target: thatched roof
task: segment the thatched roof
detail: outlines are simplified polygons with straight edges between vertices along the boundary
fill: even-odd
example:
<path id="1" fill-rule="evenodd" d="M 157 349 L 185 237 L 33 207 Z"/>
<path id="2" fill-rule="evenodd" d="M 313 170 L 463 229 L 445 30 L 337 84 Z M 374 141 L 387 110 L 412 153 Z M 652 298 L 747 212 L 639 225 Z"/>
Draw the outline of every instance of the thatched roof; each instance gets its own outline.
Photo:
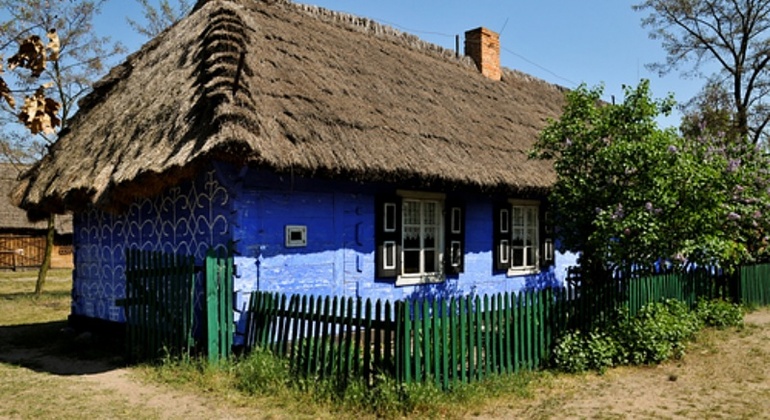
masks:
<path id="1" fill-rule="evenodd" d="M 200 165 L 215 158 L 295 174 L 367 181 L 408 181 L 422 185 L 543 193 L 556 178 L 549 162 L 527 160 L 527 153 L 549 117 L 557 117 L 563 104 L 564 89 L 518 72 L 505 70 L 501 82 L 482 77 L 470 59 L 369 20 L 281 0 L 201 0 L 190 15 L 158 36 L 109 73 L 81 103 L 78 113 L 38 168 L 28 173 L 15 196 L 26 209 L 62 211 L 90 202 L 106 205 L 153 193 L 182 177 L 191 176 Z"/>
<path id="2" fill-rule="evenodd" d="M 24 210 L 14 205 L 10 199 L 10 194 L 18 180 L 19 174 L 28 168 L 24 166 L 10 163 L 4 163 L 0 162 L 0 231 L 10 231 L 14 232 L 23 231 L 45 231 L 47 228 L 47 222 L 32 222 L 28 219 L 27 214 Z M 55 228 L 57 233 L 62 234 L 69 234 L 73 232 L 72 220 L 72 216 L 68 214 L 56 218 L 56 223 Z"/>

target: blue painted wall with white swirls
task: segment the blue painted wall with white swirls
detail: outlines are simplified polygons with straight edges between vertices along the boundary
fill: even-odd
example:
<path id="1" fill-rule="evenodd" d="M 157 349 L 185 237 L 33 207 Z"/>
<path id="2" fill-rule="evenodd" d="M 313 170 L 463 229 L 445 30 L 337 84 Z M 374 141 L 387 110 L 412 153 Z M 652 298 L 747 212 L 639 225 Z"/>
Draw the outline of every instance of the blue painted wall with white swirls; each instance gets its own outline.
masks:
<path id="1" fill-rule="evenodd" d="M 109 213 L 92 207 L 87 211 L 74 214 L 74 240 L 75 270 L 73 275 L 72 314 L 120 322 L 124 321 L 123 309 L 115 304 L 116 300 L 125 297 L 125 253 L 128 248 L 179 253 L 194 255 L 201 262 L 209 246 L 224 246 L 231 237 L 231 203 L 230 194 L 219 181 L 216 171 L 211 168 L 196 179 L 172 188 L 157 197 L 137 201 L 120 214 Z"/>

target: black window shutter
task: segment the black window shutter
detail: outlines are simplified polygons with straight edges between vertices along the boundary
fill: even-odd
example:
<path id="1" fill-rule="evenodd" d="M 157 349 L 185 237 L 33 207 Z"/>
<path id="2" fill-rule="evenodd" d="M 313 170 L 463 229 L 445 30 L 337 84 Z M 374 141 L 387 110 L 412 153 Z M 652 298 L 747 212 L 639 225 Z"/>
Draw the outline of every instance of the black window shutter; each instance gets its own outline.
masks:
<path id="1" fill-rule="evenodd" d="M 551 214 L 546 203 L 541 203 L 539 216 L 540 224 L 539 229 L 540 239 L 540 263 L 543 268 L 554 264 L 554 229 Z"/>
<path id="2" fill-rule="evenodd" d="M 445 239 L 444 268 L 446 274 L 458 274 L 464 272 L 465 238 L 465 205 L 460 201 L 448 200 L 445 205 Z"/>
<path id="3" fill-rule="evenodd" d="M 511 261 L 510 243 L 511 237 L 511 207 L 506 203 L 499 203 L 494 206 L 493 217 L 493 247 L 494 269 L 500 271 L 510 269 Z"/>
<path id="4" fill-rule="evenodd" d="M 375 254 L 376 274 L 378 278 L 395 278 L 399 275 L 401 264 L 401 234 L 402 228 L 401 217 L 401 198 L 397 196 L 383 196 L 376 199 L 375 220 L 375 232 L 376 250 Z"/>

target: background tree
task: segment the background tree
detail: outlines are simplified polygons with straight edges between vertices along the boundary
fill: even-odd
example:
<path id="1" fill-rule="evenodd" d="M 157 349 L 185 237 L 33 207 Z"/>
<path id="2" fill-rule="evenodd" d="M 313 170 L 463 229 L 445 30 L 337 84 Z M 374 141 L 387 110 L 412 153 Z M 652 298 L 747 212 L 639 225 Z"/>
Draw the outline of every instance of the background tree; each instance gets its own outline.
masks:
<path id="1" fill-rule="evenodd" d="M 710 80 L 698 94 L 680 107 L 683 113 L 680 129 L 683 136 L 693 138 L 706 135 L 716 136 L 723 135 L 737 142 L 741 139 L 734 120 L 734 107 L 732 106 L 731 95 L 718 80 Z"/>
<path id="2" fill-rule="evenodd" d="M 649 66 L 662 74 L 685 67 L 684 75 L 699 75 L 705 62 L 716 62 L 719 69 L 719 83 L 723 83 L 730 94 L 731 107 L 734 116 L 732 121 L 736 132 L 751 139 L 755 144 L 765 140 L 767 124 L 770 120 L 770 111 L 767 105 L 767 98 L 770 81 L 768 66 L 770 62 L 770 0 L 648 0 L 632 7 L 636 10 L 651 12 L 642 24 L 650 29 L 650 37 L 660 40 L 667 55 L 666 61 Z"/>
<path id="3" fill-rule="evenodd" d="M 128 24 L 138 33 L 148 38 L 153 38 L 168 27 L 172 25 L 188 14 L 191 10 L 192 6 L 187 0 L 176 0 L 172 2 L 178 7 L 174 8 L 171 0 L 158 0 L 157 7 L 152 5 L 149 0 L 135 0 L 142 6 L 143 14 L 146 23 L 142 24 L 133 19 L 127 17 Z"/>
<path id="4" fill-rule="evenodd" d="M 0 151 L 8 151 L 4 158 L 28 161 L 30 157 L 39 158 L 45 154 L 47 147 L 55 141 L 58 130 L 66 127 L 77 106 L 77 101 L 89 92 L 93 81 L 105 72 L 106 61 L 123 53 L 123 47 L 119 44 L 110 42 L 109 38 L 97 35 L 93 27 L 93 20 L 106 0 L 0 0 L 0 7 L 11 17 L 0 24 L 0 52 L 7 56 L 23 49 L 23 42 L 34 36 L 45 40 L 45 33 L 57 33 L 57 52 L 55 57 L 49 55 L 45 57 L 50 64 L 25 72 L 15 72 L 16 78 L 6 78 L 6 86 L 15 86 L 5 90 L 12 101 L 3 101 L 0 105 L 0 121 L 3 127 L 2 144 Z M 13 104 L 24 104 L 28 98 L 48 98 L 59 106 L 50 116 L 57 119 L 56 124 L 41 128 L 21 125 L 20 114 Z M 48 219 L 48 231 L 46 248 L 36 287 L 37 295 L 42 292 L 50 262 L 55 224 L 55 215 L 50 215 Z"/>
<path id="5" fill-rule="evenodd" d="M 644 81 L 636 89 L 626 87 L 624 103 L 618 104 L 601 104 L 602 88 L 588 89 L 583 85 L 569 94 L 562 118 L 549 124 L 536 144 L 533 157 L 553 159 L 557 176 L 551 198 L 561 251 L 581 252 L 579 263 L 588 279 L 600 280 L 612 270 L 654 266 L 662 262 L 680 267 L 693 263 L 731 269 L 742 263 L 766 257 L 768 222 L 765 212 L 770 206 L 767 189 L 770 184 L 765 156 L 758 148 L 746 141 L 738 143 L 722 134 L 705 133 L 697 137 L 681 137 L 672 129 L 659 129 L 655 120 L 660 114 L 669 112 L 674 104 L 671 98 L 656 101 L 650 98 L 648 82 Z"/>

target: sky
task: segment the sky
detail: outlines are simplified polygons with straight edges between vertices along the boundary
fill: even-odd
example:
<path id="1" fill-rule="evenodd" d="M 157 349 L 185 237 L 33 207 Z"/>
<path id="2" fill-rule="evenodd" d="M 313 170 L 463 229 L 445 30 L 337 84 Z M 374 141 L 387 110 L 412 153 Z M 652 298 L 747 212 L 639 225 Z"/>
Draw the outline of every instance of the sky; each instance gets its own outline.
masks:
<path id="1" fill-rule="evenodd" d="M 658 40 L 651 40 L 640 22 L 647 14 L 635 11 L 630 7 L 638 1 L 605 0 L 331 0 L 306 0 L 301 2 L 368 18 L 417 36 L 424 40 L 449 49 L 455 49 L 455 36 L 460 35 L 461 50 L 464 31 L 482 26 L 500 33 L 502 65 L 568 88 L 574 88 L 583 83 L 590 87 L 604 85 L 604 100 L 623 100 L 623 85 L 636 87 L 642 79 L 649 79 L 653 98 L 662 98 L 671 92 L 679 103 L 686 101 L 698 92 L 704 81 L 700 79 L 684 78 L 676 71 L 664 77 L 648 70 L 646 64 L 665 61 L 665 54 Z M 129 52 L 135 51 L 147 40 L 134 32 L 127 23 L 126 17 L 141 21 L 142 11 L 136 0 L 109 0 L 97 20 L 97 29 L 126 45 Z M 678 126 L 680 114 L 658 120 L 661 126 Z"/>

